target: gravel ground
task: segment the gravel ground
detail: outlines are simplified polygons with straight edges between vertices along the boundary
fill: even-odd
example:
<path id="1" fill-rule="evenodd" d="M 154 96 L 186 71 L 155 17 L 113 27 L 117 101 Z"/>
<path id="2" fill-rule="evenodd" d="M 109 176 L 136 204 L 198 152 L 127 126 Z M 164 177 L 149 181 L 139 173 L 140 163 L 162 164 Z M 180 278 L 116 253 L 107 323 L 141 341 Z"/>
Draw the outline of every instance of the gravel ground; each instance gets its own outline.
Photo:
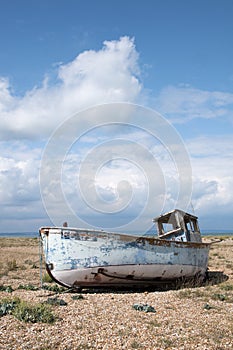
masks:
<path id="1" fill-rule="evenodd" d="M 23 349 L 36 349 L 40 350 L 59 349 L 63 350 L 100 349 L 108 350 L 119 349 L 202 349 L 233 349 L 233 238 L 224 238 L 221 243 L 213 245 L 210 252 L 209 268 L 210 272 L 210 280 L 205 286 L 181 288 L 177 290 L 158 291 L 154 290 L 131 291 L 99 290 L 84 290 L 81 294 L 82 298 L 75 300 L 80 294 L 63 292 L 56 296 L 66 302 L 66 306 L 51 306 L 53 314 L 57 317 L 53 324 L 41 323 L 26 323 L 17 319 L 12 315 L 6 315 L 0 318 L 0 349 L 18 350 Z M 1 277 L 0 286 L 12 286 L 13 292 L 0 291 L 0 299 L 18 297 L 33 304 L 45 302 L 49 298 L 55 298 L 54 293 L 40 289 L 35 291 L 18 289 L 20 285 L 29 285 L 40 286 L 40 275 L 37 239 L 0 239 L 0 269 Z M 146 312 L 133 309 L 134 304 L 147 304 L 155 309 L 155 312 Z"/>

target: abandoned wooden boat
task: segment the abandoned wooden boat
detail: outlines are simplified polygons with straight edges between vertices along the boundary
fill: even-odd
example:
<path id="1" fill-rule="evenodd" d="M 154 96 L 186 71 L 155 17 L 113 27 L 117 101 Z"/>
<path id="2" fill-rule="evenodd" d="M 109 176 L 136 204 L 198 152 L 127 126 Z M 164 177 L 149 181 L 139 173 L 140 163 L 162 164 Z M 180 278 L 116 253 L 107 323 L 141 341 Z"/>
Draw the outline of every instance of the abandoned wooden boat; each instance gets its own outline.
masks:
<path id="1" fill-rule="evenodd" d="M 79 289 L 83 287 L 114 286 L 144 286 L 157 285 L 162 282 L 166 283 L 182 278 L 188 278 L 198 276 L 203 279 L 206 273 L 208 262 L 209 244 L 203 243 L 198 225 L 197 217 L 177 209 L 153 219 L 157 227 L 157 238 L 148 235 L 140 236 L 107 232 L 105 231 L 65 227 L 42 227 L 39 231 L 45 257 L 46 267 L 49 274 L 56 282 L 66 287 Z"/>

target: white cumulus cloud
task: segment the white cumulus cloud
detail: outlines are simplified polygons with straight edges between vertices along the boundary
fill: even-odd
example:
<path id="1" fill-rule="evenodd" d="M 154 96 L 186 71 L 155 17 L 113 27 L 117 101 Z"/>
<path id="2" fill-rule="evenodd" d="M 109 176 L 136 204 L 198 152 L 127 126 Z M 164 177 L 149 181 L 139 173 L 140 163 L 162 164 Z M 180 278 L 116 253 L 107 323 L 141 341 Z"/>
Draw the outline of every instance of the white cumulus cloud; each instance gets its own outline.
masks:
<path id="1" fill-rule="evenodd" d="M 0 134 L 1 138 L 6 140 L 19 138 L 35 139 L 47 137 L 58 125 L 72 114 L 89 107 L 98 104 L 112 102 L 123 102 L 127 101 L 134 102 L 139 98 L 141 90 L 141 85 L 138 77 L 139 73 L 138 58 L 138 54 L 135 48 L 134 40 L 127 37 L 123 37 L 117 41 L 105 41 L 102 49 L 98 51 L 86 51 L 77 56 L 72 62 L 66 64 L 62 64 L 58 67 L 56 84 L 50 84 L 48 76 L 41 87 L 36 87 L 27 93 L 21 98 L 13 95 L 9 81 L 5 78 L 0 78 Z"/>

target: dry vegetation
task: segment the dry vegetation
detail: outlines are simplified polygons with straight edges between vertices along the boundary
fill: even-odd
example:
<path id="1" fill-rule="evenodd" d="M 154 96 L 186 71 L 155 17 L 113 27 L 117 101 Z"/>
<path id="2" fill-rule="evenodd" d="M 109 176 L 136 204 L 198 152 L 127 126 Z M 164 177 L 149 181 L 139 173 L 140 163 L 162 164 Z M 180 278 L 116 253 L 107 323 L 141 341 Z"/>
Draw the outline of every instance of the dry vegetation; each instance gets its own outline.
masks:
<path id="1" fill-rule="evenodd" d="M 60 293 L 55 300 L 52 291 L 39 289 L 32 290 L 40 287 L 40 265 L 37 239 L 5 238 L 0 238 L 0 286 L 2 290 L 0 294 L 0 300 L 21 300 L 21 308 L 17 311 L 22 317 L 22 311 L 25 305 L 22 301 L 28 302 L 32 305 L 40 305 L 48 300 L 65 301 L 68 305 L 60 305 L 56 302 L 49 306 L 52 313 L 55 317 L 55 322 L 47 323 L 41 322 L 29 323 L 18 319 L 16 314 L 8 314 L 0 318 L 0 349 L 36 349 L 40 350 L 59 349 L 70 350 L 93 349 L 188 349 L 233 349 L 233 237 L 225 237 L 222 242 L 212 246 L 209 259 L 210 280 L 205 286 L 197 287 L 188 287 L 177 290 L 157 291 L 143 291 L 83 290 L 82 294 L 68 293 Z M 131 306 L 137 303 L 147 304 L 155 308 L 156 312 L 144 312 L 136 310 Z"/>

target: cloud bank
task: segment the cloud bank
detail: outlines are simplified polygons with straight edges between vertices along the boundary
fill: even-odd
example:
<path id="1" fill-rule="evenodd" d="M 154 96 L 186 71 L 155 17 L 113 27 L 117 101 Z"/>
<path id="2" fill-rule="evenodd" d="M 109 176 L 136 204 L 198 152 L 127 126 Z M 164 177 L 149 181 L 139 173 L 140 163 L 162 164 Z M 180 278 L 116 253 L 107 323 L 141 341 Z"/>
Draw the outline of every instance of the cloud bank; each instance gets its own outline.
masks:
<path id="1" fill-rule="evenodd" d="M 123 37 L 118 40 L 105 42 L 99 51 L 89 50 L 81 53 L 73 61 L 57 66 L 55 73 L 55 79 L 49 76 L 45 77 L 41 86 L 36 86 L 22 96 L 16 96 L 7 77 L 0 77 L 0 210 L 0 232 L 21 231 L 36 231 L 38 226 L 51 224 L 43 207 L 40 194 L 39 173 L 41 158 L 47 141 L 54 130 L 69 117 L 78 112 L 95 105 L 113 102 L 141 103 L 146 100 L 148 105 L 163 113 L 173 123 L 177 125 L 203 120 L 220 120 L 228 125 L 227 136 L 223 133 L 214 138 L 208 134 L 208 130 L 202 128 L 198 137 L 186 138 L 185 142 L 190 155 L 193 171 L 193 203 L 198 215 L 215 216 L 220 212 L 227 216 L 227 221 L 219 224 L 219 228 L 232 228 L 233 195 L 232 190 L 233 148 L 232 140 L 233 94 L 216 91 L 206 91 L 188 86 L 168 86 L 163 88 L 158 96 L 148 95 L 148 91 L 140 81 L 140 74 L 139 56 L 133 39 Z M 105 200 L 106 207 L 118 199 L 119 193 L 128 193 L 136 198 L 135 204 L 128 207 L 127 215 L 132 216 L 143 208 L 143 201 L 146 200 L 147 180 L 140 168 L 136 168 L 123 160 L 114 160 L 96 174 L 96 193 Z M 139 131 L 134 130 L 132 140 L 140 142 L 148 148 L 155 158 L 163 175 L 160 179 L 165 180 L 166 190 L 165 198 L 172 207 L 177 194 L 177 175 L 176 170 L 164 147 Z M 72 193 L 77 183 L 78 168 L 83 154 L 97 142 L 105 142 L 106 136 L 93 132 L 83 138 L 82 145 L 75 152 L 71 149 L 64 164 L 64 188 L 67 197 L 72 201 Z M 155 215 L 159 214 L 152 207 L 145 220 L 150 220 Z M 148 161 L 147 168 L 154 175 L 154 165 Z M 144 154 L 137 153 L 138 162 L 145 161 Z M 125 179 L 130 179 L 134 193 L 126 185 Z M 88 214 L 84 207 L 78 208 L 86 218 Z M 156 187 L 155 198 L 163 195 Z M 111 154 L 112 150 L 106 146 L 105 151 Z M 129 148 L 129 152 L 133 153 L 133 147 Z M 198 123 L 194 126 L 198 129 Z M 118 145 L 124 149 L 124 145 Z M 163 180 L 159 185 L 163 186 Z"/>

